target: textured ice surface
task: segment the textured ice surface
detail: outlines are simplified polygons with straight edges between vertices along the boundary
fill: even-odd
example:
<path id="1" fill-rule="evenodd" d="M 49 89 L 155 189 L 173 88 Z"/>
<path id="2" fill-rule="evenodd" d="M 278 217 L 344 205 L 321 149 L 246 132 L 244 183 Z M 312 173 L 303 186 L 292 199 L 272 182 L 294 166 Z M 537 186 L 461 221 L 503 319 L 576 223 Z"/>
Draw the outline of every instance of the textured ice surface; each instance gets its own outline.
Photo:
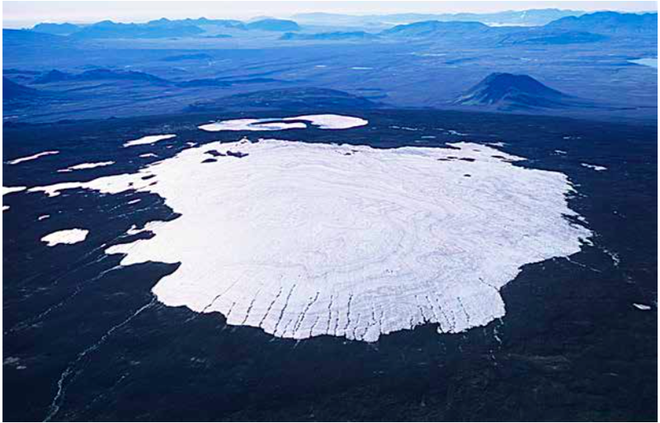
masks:
<path id="1" fill-rule="evenodd" d="M 76 229 L 71 229 L 54 232 L 41 238 L 41 241 L 45 242 L 49 246 L 54 246 L 60 244 L 74 244 L 85 240 L 89 232 L 88 230 L 74 228 Z"/>
<path id="2" fill-rule="evenodd" d="M 115 163 L 114 161 L 107 161 L 105 162 L 87 163 L 83 163 L 71 166 L 67 168 L 58 170 L 58 172 L 62 173 L 67 172 L 71 172 L 77 170 L 82 170 L 94 168 L 107 166 L 111 165 Z"/>
<path id="3" fill-rule="evenodd" d="M 506 313 L 499 290 L 516 276 L 523 265 L 578 252 L 590 232 L 582 226 L 569 223 L 565 216 L 577 216 L 568 206 L 566 196 L 573 188 L 564 174 L 514 166 L 518 158 L 487 146 L 458 142 L 451 148 L 424 148 L 374 149 L 370 147 L 264 140 L 254 144 L 245 140 L 231 143 L 213 143 L 182 151 L 176 156 L 148 166 L 137 173 L 106 177 L 83 183 L 67 183 L 29 189 L 57 195 L 61 190 L 80 187 L 113 194 L 131 189 L 156 193 L 181 217 L 169 222 L 151 222 L 143 229 L 131 228 L 130 233 L 152 231 L 155 237 L 109 248 L 106 253 L 123 253 L 122 265 L 154 261 L 181 264 L 178 270 L 157 282 L 152 292 L 166 305 L 187 307 L 197 312 L 221 312 L 230 324 L 258 327 L 275 336 L 301 339 L 324 334 L 375 342 L 381 335 L 431 322 L 438 324 L 438 331 L 454 333 L 486 324 Z M 218 161 L 202 164 L 212 150 Z"/>
<path id="4" fill-rule="evenodd" d="M 177 135 L 171 134 L 165 135 L 155 135 L 147 136 L 134 140 L 129 141 L 124 144 L 124 147 L 129 147 L 137 145 L 153 144 L 162 140 L 170 139 L 175 137 Z"/>
<path id="5" fill-rule="evenodd" d="M 347 129 L 367 125 L 368 121 L 355 117 L 330 114 L 324 115 L 309 115 L 285 118 L 245 119 L 236 119 L 216 122 L 199 126 L 199 129 L 212 132 L 223 131 L 271 131 L 291 129 L 304 129 L 308 126 L 303 122 L 296 121 L 305 121 L 322 129 Z"/>
<path id="6" fill-rule="evenodd" d="M 31 161 L 39 158 L 39 157 L 57 154 L 60 152 L 58 151 L 46 151 L 44 152 L 39 153 L 29 156 L 15 159 L 8 162 L 8 164 L 12 165 L 17 164 L 28 161 Z"/>

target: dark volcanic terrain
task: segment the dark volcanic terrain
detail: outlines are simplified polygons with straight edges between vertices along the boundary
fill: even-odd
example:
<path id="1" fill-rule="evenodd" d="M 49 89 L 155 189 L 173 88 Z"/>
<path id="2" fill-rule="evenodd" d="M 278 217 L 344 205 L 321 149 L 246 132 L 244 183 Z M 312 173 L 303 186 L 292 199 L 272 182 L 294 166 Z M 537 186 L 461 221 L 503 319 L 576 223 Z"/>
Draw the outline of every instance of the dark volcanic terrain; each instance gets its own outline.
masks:
<path id="1" fill-rule="evenodd" d="M 438 335 L 434 324 L 393 333 L 370 345 L 325 335 L 301 342 L 273 337 L 256 328 L 227 326 L 219 314 L 197 314 L 184 307 L 167 307 L 153 300 L 151 289 L 158 279 L 178 267 L 154 262 L 117 268 L 121 256 L 104 254 L 108 245 L 125 242 L 126 230 L 149 221 L 177 218 L 158 195 L 131 191 L 106 196 L 79 189 L 50 198 L 41 193 L 15 193 L 5 196 L 4 227 L 4 420 L 42 420 L 50 414 L 54 420 L 352 420 L 478 420 L 628 420 L 651 421 L 657 417 L 657 284 L 657 140 L 655 127 L 523 115 L 400 110 L 351 112 L 370 121 L 368 126 L 343 131 L 297 130 L 268 132 L 269 137 L 318 143 L 341 142 L 388 148 L 407 146 L 441 146 L 466 139 L 483 145 L 504 142 L 503 151 L 528 158 L 521 166 L 563 172 L 576 185 L 577 193 L 569 198 L 570 207 L 584 217 L 595 241 L 568 259 L 555 259 L 528 265 L 503 291 L 506 317 L 463 333 Z M 237 114 L 209 113 L 4 127 L 4 152 L 6 161 L 54 149 L 61 153 L 20 164 L 4 163 L 4 186 L 36 186 L 130 172 L 189 148 L 187 142 L 236 141 L 246 136 L 255 141 L 264 134 L 245 132 L 203 132 L 196 125 L 220 118 L 260 117 L 260 113 Z M 38 240 L 50 232 L 69 227 L 90 228 L 90 237 L 83 243 L 50 248 Z M 175 133 L 178 137 L 152 145 L 123 148 L 126 140 L 157 133 Z M 116 161 L 113 166 L 85 170 L 83 175 L 55 171 L 79 162 Z M 308 109 L 265 113 L 266 117 L 302 115 Z M 584 167 L 584 162 L 604 166 L 605 172 Z"/>

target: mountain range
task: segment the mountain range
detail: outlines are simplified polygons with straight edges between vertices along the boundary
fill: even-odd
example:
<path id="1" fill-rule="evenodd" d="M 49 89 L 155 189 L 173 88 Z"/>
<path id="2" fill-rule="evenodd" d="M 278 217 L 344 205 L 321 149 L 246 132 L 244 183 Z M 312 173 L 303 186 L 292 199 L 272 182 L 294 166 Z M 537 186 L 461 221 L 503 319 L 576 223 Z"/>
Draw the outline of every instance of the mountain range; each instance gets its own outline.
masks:
<path id="1" fill-rule="evenodd" d="M 634 14 L 610 12 L 599 12 L 595 13 L 562 18 L 542 26 L 530 27 L 493 27 L 477 22 L 445 22 L 434 20 L 401 25 L 383 31 L 378 35 L 402 38 L 434 38 L 438 37 L 463 39 L 476 37 L 487 38 L 501 42 L 510 42 L 515 41 L 522 44 L 560 44 L 594 42 L 605 40 L 609 37 L 625 36 L 629 34 L 654 36 L 657 32 L 657 13 Z"/>
<path id="2" fill-rule="evenodd" d="M 647 35 L 654 36 L 657 32 L 657 13 L 633 14 L 624 14 L 612 12 L 598 12 L 591 14 L 565 17 L 542 26 L 527 27 L 513 26 L 492 27 L 477 21 L 451 21 L 429 20 L 398 25 L 378 32 L 354 31 L 339 31 L 310 33 L 302 32 L 294 33 L 288 32 L 281 36 L 280 40 L 335 41 L 386 40 L 390 39 L 403 40 L 459 40 L 464 43 L 473 40 L 494 44 L 551 45 L 595 43 L 614 37 Z"/>
<path id="3" fill-rule="evenodd" d="M 531 26 L 544 25 L 552 21 L 569 16 L 579 16 L 585 13 L 581 11 L 552 9 L 534 9 L 522 11 L 506 11 L 494 13 L 463 13 L 427 14 L 413 13 L 357 16 L 353 15 L 326 13 L 306 13 L 294 15 L 293 19 L 303 24 L 331 26 L 392 26 L 392 24 L 406 24 L 415 22 L 432 20 L 441 21 L 464 21 L 479 22 L 490 25 L 508 25 Z"/>
<path id="4" fill-rule="evenodd" d="M 383 15 L 378 18 L 383 22 L 390 22 L 385 28 L 375 31 L 365 21 L 374 17 L 350 17 L 362 20 L 364 29 L 359 31 L 347 30 L 329 31 L 325 29 L 301 27 L 295 20 L 267 18 L 247 22 L 201 18 L 193 19 L 170 20 L 164 18 L 143 23 L 119 23 L 108 20 L 88 25 L 41 23 L 22 33 L 27 42 L 27 33 L 64 37 L 71 40 L 86 40 L 110 38 L 177 38 L 188 37 L 225 38 L 231 35 L 217 32 L 231 32 L 235 37 L 250 31 L 285 33 L 280 39 L 287 40 L 352 40 L 396 37 L 400 38 L 471 37 L 488 38 L 497 41 L 510 36 L 522 43 L 554 43 L 559 44 L 593 42 L 603 40 L 605 36 L 620 36 L 634 34 L 652 34 L 657 32 L 657 13 L 635 14 L 631 13 L 601 12 L 586 14 L 581 12 L 552 9 L 544 9 L 521 12 L 504 12 L 493 14 L 428 15 L 423 14 Z M 296 15 L 304 23 L 315 22 L 320 19 L 326 27 L 342 27 L 345 15 L 319 14 Z"/>
<path id="5" fill-rule="evenodd" d="M 196 37 L 207 33 L 209 29 L 214 30 L 235 30 L 246 31 L 253 30 L 283 32 L 300 30 L 300 28 L 296 22 L 290 20 L 274 19 L 266 19 L 245 23 L 234 20 L 214 20 L 205 18 L 173 20 L 164 18 L 144 23 L 119 23 L 108 20 L 88 25 L 77 25 L 69 23 L 41 23 L 34 26 L 30 31 L 33 32 L 53 35 L 68 36 L 74 39 L 132 38 L 147 38 Z"/>

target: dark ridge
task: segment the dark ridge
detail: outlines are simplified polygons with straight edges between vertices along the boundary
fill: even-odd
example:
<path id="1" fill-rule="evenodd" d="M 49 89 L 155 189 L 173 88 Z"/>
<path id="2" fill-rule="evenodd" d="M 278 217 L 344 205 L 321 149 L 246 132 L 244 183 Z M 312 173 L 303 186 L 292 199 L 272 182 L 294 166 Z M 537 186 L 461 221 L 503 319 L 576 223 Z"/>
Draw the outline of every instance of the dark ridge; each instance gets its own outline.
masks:
<path id="1" fill-rule="evenodd" d="M 135 71 L 117 71 L 109 69 L 94 69 L 78 74 L 72 74 L 63 72 L 56 70 L 52 70 L 34 81 L 35 84 L 45 84 L 54 82 L 69 81 L 84 81 L 107 80 L 139 81 L 165 85 L 171 84 L 169 81 L 147 73 Z"/>
<path id="2" fill-rule="evenodd" d="M 228 96 L 211 101 L 192 103 L 186 111 L 201 111 L 226 109 L 255 110 L 272 110 L 276 109 L 285 110 L 302 110 L 306 109 L 313 110 L 330 110 L 334 109 L 353 110 L 375 109 L 384 105 L 374 102 L 362 97 L 336 90 L 310 87 L 312 88 L 296 88 L 265 90 Z"/>
<path id="3" fill-rule="evenodd" d="M 41 95 L 41 92 L 35 89 L 16 83 L 5 77 L 3 77 L 3 101 L 10 101 L 20 99 L 30 98 Z"/>

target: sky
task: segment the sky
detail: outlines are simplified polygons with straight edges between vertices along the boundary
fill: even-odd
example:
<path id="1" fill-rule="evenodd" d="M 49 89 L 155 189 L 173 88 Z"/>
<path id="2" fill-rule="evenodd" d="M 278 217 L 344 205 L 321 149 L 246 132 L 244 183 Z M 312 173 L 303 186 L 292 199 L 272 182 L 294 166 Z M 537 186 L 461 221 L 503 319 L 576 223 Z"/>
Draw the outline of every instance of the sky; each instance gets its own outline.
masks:
<path id="1" fill-rule="evenodd" d="M 225 18 L 246 20 L 255 17 L 266 16 L 287 18 L 298 13 L 320 12 L 352 14 L 356 15 L 402 13 L 417 13 L 494 12 L 506 10 L 519 10 L 545 8 L 554 8 L 589 11 L 608 10 L 636 12 L 657 10 L 657 3 L 653 1 L 425 1 L 327 1 L 323 0 L 307 1 L 242 1 L 3 1 L 3 28 L 29 27 L 39 22 L 61 22 L 88 23 L 109 19 L 122 22 L 142 22 L 165 17 L 170 19 L 203 17 L 219 19 Z"/>

